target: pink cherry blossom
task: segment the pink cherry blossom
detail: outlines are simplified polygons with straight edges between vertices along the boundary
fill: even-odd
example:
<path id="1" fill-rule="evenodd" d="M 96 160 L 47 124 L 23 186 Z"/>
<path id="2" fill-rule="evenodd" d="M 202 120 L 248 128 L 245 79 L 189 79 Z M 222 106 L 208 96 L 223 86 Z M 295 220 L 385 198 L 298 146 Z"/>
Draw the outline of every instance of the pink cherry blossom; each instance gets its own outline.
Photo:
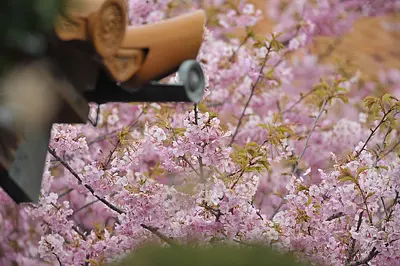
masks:
<path id="1" fill-rule="evenodd" d="M 265 10 L 259 10 L 245 0 L 235 1 L 213 0 L 195 1 L 177 6 L 173 0 L 144 1 L 129 0 L 129 20 L 132 25 L 149 24 L 200 8 L 210 11 L 201 48 L 197 58 L 204 71 L 207 86 L 203 101 L 198 104 L 171 103 L 127 104 L 110 103 L 101 105 L 99 115 L 95 104 L 91 104 L 90 118 L 98 121 L 98 126 L 57 124 L 53 126 L 39 203 L 16 205 L 4 192 L 0 190 L 0 265 L 94 265 L 118 260 L 141 245 L 151 242 L 164 246 L 192 244 L 207 245 L 218 242 L 234 245 L 263 245 L 281 252 L 291 252 L 299 258 L 323 265 L 400 265 L 400 175 L 398 109 L 400 86 L 399 69 L 381 70 L 375 80 L 362 78 L 362 71 L 345 73 L 334 65 L 321 63 L 319 56 L 311 54 L 308 45 L 319 35 L 339 36 L 352 30 L 352 24 L 361 17 L 395 13 L 400 7 L 397 1 L 326 0 L 316 1 L 287 1 L 269 0 Z M 275 20 L 274 34 L 258 36 L 252 32 L 252 27 L 265 16 Z M 166 79 L 175 83 L 180 80 L 177 74 Z M 237 29 L 245 29 L 245 36 L 237 35 Z M 368 107 L 368 100 L 378 103 Z"/>

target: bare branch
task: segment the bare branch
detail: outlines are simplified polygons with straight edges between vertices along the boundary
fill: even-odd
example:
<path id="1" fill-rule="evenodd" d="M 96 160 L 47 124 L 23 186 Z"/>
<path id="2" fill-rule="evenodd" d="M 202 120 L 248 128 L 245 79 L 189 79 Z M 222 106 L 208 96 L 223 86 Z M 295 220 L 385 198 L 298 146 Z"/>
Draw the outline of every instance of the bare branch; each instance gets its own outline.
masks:
<path id="1" fill-rule="evenodd" d="M 385 157 L 396 149 L 397 146 L 400 145 L 400 137 L 399 139 L 386 153 L 382 156 Z"/>
<path id="2" fill-rule="evenodd" d="M 320 109 L 319 113 L 316 118 L 310 131 L 308 134 L 305 145 L 301 153 L 295 163 L 294 166 L 292 173 L 292 175 L 296 173 L 298 168 L 298 166 L 308 147 L 308 144 L 315 129 L 316 128 L 320 118 L 325 110 L 328 100 L 325 100 L 322 105 Z M 271 221 L 279 211 L 284 204 L 286 199 L 282 198 L 281 201 L 277 207 L 274 211 L 270 218 Z"/>
<path id="3" fill-rule="evenodd" d="M 73 191 L 75 189 L 70 188 L 69 189 L 59 195 L 58 198 L 61 198 L 67 195 Z"/>
<path id="4" fill-rule="evenodd" d="M 248 41 L 251 36 L 251 34 L 249 34 L 248 27 L 246 27 L 246 30 L 247 34 L 245 38 L 240 44 L 237 48 L 233 53 L 230 59 L 230 61 L 233 61 L 236 57 L 237 54 L 243 45 Z"/>
<path id="5" fill-rule="evenodd" d="M 281 114 L 284 114 L 291 111 L 293 108 L 306 98 L 312 94 L 315 90 L 316 89 L 313 89 L 311 90 L 305 94 L 300 96 L 300 98 L 295 102 L 287 109 L 282 112 Z"/>
<path id="6" fill-rule="evenodd" d="M 305 145 L 303 149 L 295 163 L 295 166 L 292 172 L 292 173 L 296 173 L 298 166 L 308 147 L 309 142 L 313 133 L 314 132 L 320 118 L 325 110 L 328 100 L 325 100 L 322 105 L 318 114 L 308 135 L 306 141 Z"/>
<path id="7" fill-rule="evenodd" d="M 96 200 L 94 200 L 84 205 L 73 212 L 72 216 L 88 207 L 99 201 L 97 198 Z"/>
<path id="8" fill-rule="evenodd" d="M 60 259 L 56 253 L 52 252 L 53 254 L 56 258 L 60 266 L 63 266 L 63 264 L 62 264 Z"/>
<path id="9" fill-rule="evenodd" d="M 145 229 L 149 231 L 158 237 L 163 241 L 168 244 L 168 245 L 172 247 L 177 246 L 179 245 L 172 239 L 159 232 L 159 228 L 145 225 L 146 224 L 141 224 L 140 226 Z"/>
<path id="10" fill-rule="evenodd" d="M 95 121 L 92 121 L 92 120 L 89 116 L 88 121 L 93 125 L 91 126 L 95 127 L 99 124 L 98 123 L 100 112 L 100 104 L 97 104 L 96 114 L 96 118 Z"/>
<path id="11" fill-rule="evenodd" d="M 342 217 L 346 214 L 342 212 L 337 212 L 339 213 L 336 213 L 327 218 L 326 221 L 331 221 L 338 218 Z"/>
<path id="12" fill-rule="evenodd" d="M 282 198 L 279 204 L 272 214 L 271 214 L 270 218 L 271 222 L 275 216 L 279 211 L 284 204 L 285 203 L 285 199 L 283 198 Z"/>
<path id="13" fill-rule="evenodd" d="M 254 95 L 255 90 L 258 84 L 261 80 L 262 74 L 264 70 L 266 64 L 270 53 L 271 51 L 271 47 L 267 47 L 267 52 L 263 60 L 263 62 L 259 72 L 259 74 L 256 81 L 252 86 L 250 95 L 246 103 L 245 104 L 244 108 L 240 117 L 236 128 L 231 140 L 229 144 L 229 147 L 233 143 L 243 121 L 243 119 L 245 115 L 245 113 L 249 105 L 251 100 Z"/>

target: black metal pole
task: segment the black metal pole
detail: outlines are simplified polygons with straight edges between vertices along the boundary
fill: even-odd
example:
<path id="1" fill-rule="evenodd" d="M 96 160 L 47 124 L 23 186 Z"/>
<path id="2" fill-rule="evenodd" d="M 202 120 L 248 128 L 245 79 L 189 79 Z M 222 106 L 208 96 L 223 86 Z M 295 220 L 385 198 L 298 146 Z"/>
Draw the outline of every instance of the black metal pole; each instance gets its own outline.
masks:
<path id="1" fill-rule="evenodd" d="M 85 92 L 85 98 L 90 102 L 94 102 L 101 104 L 108 102 L 191 102 L 187 95 L 186 91 L 183 85 L 175 84 L 170 84 L 150 83 L 143 86 L 136 92 L 130 92 L 125 90 L 110 80 L 105 73 L 100 73 L 95 90 L 90 92 Z"/>

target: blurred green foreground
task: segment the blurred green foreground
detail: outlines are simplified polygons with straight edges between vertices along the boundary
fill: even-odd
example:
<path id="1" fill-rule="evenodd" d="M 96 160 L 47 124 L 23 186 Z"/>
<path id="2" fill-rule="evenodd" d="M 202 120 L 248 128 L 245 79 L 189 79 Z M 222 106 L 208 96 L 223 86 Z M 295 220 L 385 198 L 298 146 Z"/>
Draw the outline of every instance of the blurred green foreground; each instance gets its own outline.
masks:
<path id="1" fill-rule="evenodd" d="M 122 262 L 109 265 L 112 266 L 126 266 L 130 265 L 141 266 L 225 266 L 251 266 L 255 265 L 288 266 L 306 266 L 307 264 L 296 262 L 294 258 L 290 255 L 281 255 L 274 252 L 269 249 L 258 247 L 244 248 L 221 246 L 210 248 L 178 247 L 169 248 L 153 247 L 138 248 L 138 251 L 126 257 Z"/>

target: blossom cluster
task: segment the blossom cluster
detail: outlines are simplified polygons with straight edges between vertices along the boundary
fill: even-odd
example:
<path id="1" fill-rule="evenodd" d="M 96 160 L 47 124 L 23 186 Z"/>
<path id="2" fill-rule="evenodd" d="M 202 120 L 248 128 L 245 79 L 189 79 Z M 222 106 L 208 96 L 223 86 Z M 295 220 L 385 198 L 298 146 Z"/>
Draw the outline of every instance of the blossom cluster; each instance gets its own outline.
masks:
<path id="1" fill-rule="evenodd" d="M 308 44 L 318 35 L 340 35 L 352 29 L 352 23 L 363 16 L 379 15 L 394 12 L 400 8 L 399 1 L 326 0 L 322 1 L 285 1 L 269 0 L 265 14 L 246 1 L 205 0 L 187 1 L 165 0 L 149 1 L 129 0 L 129 14 L 131 25 L 151 23 L 200 8 L 206 10 L 208 18 L 203 43 L 197 59 L 201 64 L 207 80 L 206 92 L 201 103 L 104 104 L 99 107 L 91 105 L 90 118 L 98 121 L 97 125 L 53 125 L 39 204 L 14 205 L 4 192 L 0 191 L 0 265 L 98 265 L 120 259 L 142 245 L 150 242 L 165 246 L 192 244 L 207 245 L 220 242 L 239 246 L 262 245 L 293 254 L 314 264 L 333 265 L 400 265 L 400 162 L 399 155 L 400 71 L 396 69 L 382 70 L 375 79 L 369 79 L 343 66 L 321 64 L 320 56 L 311 54 Z M 271 36 L 258 36 L 251 28 L 265 15 L 278 21 Z M 244 29 L 245 36 L 234 35 L 238 29 Z"/>

